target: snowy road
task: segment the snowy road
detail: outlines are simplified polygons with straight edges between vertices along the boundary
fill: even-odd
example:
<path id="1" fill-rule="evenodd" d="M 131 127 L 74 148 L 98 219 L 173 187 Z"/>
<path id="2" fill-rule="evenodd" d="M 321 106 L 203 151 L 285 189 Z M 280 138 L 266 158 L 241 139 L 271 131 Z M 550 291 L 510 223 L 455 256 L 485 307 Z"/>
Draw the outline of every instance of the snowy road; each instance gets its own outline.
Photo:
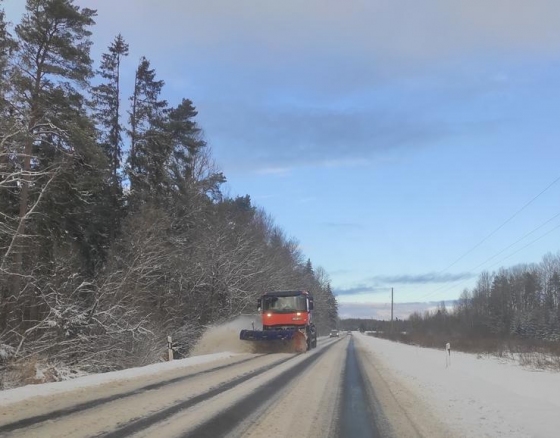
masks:
<path id="1" fill-rule="evenodd" d="M 318 348 L 304 354 L 251 354 L 244 352 L 247 344 L 235 345 L 235 340 L 219 332 L 217 337 L 227 345 L 229 352 L 224 352 L 223 345 L 215 337 L 201 343 L 202 355 L 180 360 L 49 384 L 33 385 L 0 392 L 0 436 L 13 437 L 250 437 L 254 438 L 297 437 L 468 437 L 555 438 L 560 427 L 560 372 L 527 369 L 502 358 L 453 353 L 453 366 L 446 366 L 444 350 L 421 348 L 358 334 L 331 339 L 320 339 Z M 236 332 L 228 329 L 236 339 Z"/>
<path id="2" fill-rule="evenodd" d="M 164 372 L 111 381 L 100 385 L 80 387 L 61 393 L 47 393 L 40 396 L 17 398 L 10 402 L 0 400 L 0 436 L 19 437 L 123 437 L 127 436 L 150 437 L 217 437 L 221 436 L 244 437 L 331 437 L 450 436 L 413 395 L 402 389 L 395 395 L 389 375 L 381 376 L 359 337 L 346 336 L 340 338 L 320 340 L 318 348 L 304 354 L 238 354 L 201 364 L 168 370 Z"/>

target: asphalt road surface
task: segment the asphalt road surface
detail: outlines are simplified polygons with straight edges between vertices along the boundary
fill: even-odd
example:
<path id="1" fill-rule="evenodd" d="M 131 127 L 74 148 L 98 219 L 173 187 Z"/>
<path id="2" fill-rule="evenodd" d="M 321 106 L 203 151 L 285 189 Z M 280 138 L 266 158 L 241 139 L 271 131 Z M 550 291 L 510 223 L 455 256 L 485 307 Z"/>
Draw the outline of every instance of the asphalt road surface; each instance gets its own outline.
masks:
<path id="1" fill-rule="evenodd" d="M 168 372 L 160 375 L 126 380 L 51 396 L 40 397 L 3 407 L 0 416 L 0 436 L 13 437 L 212 437 L 267 437 L 346 437 L 350 438 L 373 437 L 450 437 L 449 433 L 417 395 L 413 394 L 387 370 L 375 362 L 374 358 L 360 347 L 360 336 L 342 336 L 338 338 L 320 340 L 317 348 L 304 354 L 241 354 L 228 359 Z"/>

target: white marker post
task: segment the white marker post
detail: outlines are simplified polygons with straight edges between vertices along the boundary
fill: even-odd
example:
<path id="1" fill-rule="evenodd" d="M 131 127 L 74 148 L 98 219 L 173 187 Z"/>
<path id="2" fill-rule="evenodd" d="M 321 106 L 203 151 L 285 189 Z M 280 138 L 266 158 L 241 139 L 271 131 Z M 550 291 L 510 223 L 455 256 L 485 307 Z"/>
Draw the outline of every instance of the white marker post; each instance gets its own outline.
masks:
<path id="1" fill-rule="evenodd" d="M 450 356 L 451 350 L 450 343 L 448 342 L 445 347 L 446 351 L 446 368 L 451 365 L 451 361 Z"/>
<path id="2" fill-rule="evenodd" d="M 173 337 L 169 336 L 167 337 L 168 345 L 168 361 L 172 361 L 173 359 L 172 339 L 172 338 Z"/>

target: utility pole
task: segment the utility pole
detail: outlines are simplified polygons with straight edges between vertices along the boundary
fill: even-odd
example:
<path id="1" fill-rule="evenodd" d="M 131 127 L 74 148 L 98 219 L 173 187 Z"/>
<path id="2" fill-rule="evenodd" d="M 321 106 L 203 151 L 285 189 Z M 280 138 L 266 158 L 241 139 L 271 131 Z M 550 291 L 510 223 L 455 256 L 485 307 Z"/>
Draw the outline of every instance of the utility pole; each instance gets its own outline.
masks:
<path id="1" fill-rule="evenodd" d="M 393 333 L 393 286 L 391 289 L 391 333 Z"/>

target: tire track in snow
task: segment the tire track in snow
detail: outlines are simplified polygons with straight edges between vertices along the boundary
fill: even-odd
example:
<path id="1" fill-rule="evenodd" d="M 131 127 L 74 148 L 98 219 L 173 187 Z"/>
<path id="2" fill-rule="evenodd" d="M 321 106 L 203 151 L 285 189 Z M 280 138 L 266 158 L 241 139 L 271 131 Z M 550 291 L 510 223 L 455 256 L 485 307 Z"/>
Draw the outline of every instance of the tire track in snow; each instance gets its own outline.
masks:
<path id="1" fill-rule="evenodd" d="M 367 384 L 361 369 L 355 349 L 354 341 L 352 338 L 348 345 L 346 353 L 346 361 L 344 371 L 342 399 L 340 405 L 339 421 L 337 435 L 341 437 L 364 438 L 377 438 L 381 436 L 374 420 L 374 415 L 371 407 L 373 403 L 367 392 Z"/>
<path id="2" fill-rule="evenodd" d="M 289 357 L 257 369 L 227 382 L 221 384 L 213 388 L 208 391 L 173 405 L 154 414 L 132 421 L 117 429 L 109 432 L 104 432 L 96 436 L 107 438 L 119 438 L 126 437 L 141 431 L 170 417 L 180 412 L 212 398 L 272 369 L 282 364 L 294 359 L 294 357 Z"/>
<path id="3" fill-rule="evenodd" d="M 258 355 L 232 363 L 218 366 L 190 374 L 151 384 L 130 391 L 96 399 L 69 407 L 30 417 L 6 424 L 0 425 L 0 434 L 17 431 L 17 430 L 37 425 L 43 422 L 59 419 L 73 414 L 92 409 L 107 403 L 135 396 L 143 393 L 147 391 L 156 390 L 172 384 L 183 382 L 198 377 L 202 375 L 220 371 L 232 367 L 255 360 L 264 355 Z"/>
<path id="4" fill-rule="evenodd" d="M 229 436 L 230 432 L 241 424 L 265 403 L 274 397 L 288 385 L 291 381 L 300 376 L 303 371 L 313 364 L 329 350 L 334 345 L 340 341 L 339 339 L 331 343 L 324 345 L 324 347 L 308 356 L 300 362 L 277 375 L 257 388 L 247 396 L 239 400 L 227 409 L 190 431 L 182 435 L 182 438 L 213 438 Z"/>

